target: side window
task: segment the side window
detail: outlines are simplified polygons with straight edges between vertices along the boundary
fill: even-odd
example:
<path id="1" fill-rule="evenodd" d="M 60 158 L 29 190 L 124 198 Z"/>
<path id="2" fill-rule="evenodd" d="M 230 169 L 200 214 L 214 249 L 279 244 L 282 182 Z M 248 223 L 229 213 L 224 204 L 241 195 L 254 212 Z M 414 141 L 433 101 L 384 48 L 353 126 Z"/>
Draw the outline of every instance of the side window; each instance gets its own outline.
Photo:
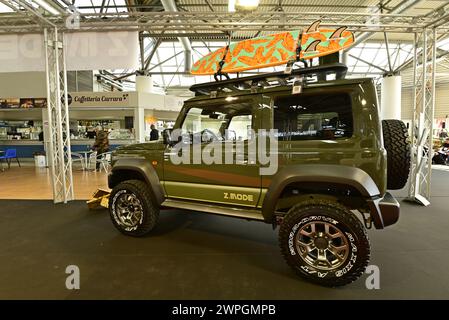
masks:
<path id="1" fill-rule="evenodd" d="M 282 97 L 275 99 L 274 106 L 274 129 L 278 129 L 278 138 L 280 141 L 291 140 L 331 140 L 341 138 L 351 137 L 353 132 L 353 124 L 351 98 L 349 94 L 305 94 L 296 96 Z"/>
<path id="2" fill-rule="evenodd" d="M 252 115 L 239 115 L 231 118 L 228 128 L 227 135 L 227 140 L 231 140 L 240 141 L 249 139 L 252 126 Z"/>
<path id="3" fill-rule="evenodd" d="M 190 108 L 186 116 L 182 125 L 182 134 L 192 135 L 197 134 L 209 134 L 221 139 L 221 133 L 220 131 L 224 123 L 226 123 L 226 114 L 219 111 L 197 108 Z"/>
<path id="4" fill-rule="evenodd" d="M 245 140 L 249 138 L 249 133 L 252 126 L 252 117 L 251 113 L 252 107 L 252 103 L 232 103 L 221 105 L 214 105 L 202 107 L 193 107 L 189 109 L 182 124 L 181 129 L 184 141 L 203 142 L 230 140 Z"/>

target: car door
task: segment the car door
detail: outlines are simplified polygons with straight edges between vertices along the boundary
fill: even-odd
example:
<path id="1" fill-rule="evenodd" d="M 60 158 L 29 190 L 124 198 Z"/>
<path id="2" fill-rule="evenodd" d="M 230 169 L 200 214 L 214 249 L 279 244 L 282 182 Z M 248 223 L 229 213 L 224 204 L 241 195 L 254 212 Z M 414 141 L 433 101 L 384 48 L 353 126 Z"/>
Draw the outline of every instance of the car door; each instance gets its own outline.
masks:
<path id="1" fill-rule="evenodd" d="M 176 146 L 168 146 L 164 155 L 164 185 L 167 196 L 170 198 L 199 201 L 220 204 L 237 205 L 245 207 L 255 207 L 259 201 L 261 180 L 257 161 L 249 161 L 254 157 L 248 157 L 249 149 L 255 142 L 252 132 L 259 129 L 261 120 L 258 114 L 258 100 L 256 95 L 246 97 L 231 97 L 197 102 L 184 112 L 183 119 L 176 124 L 183 134 L 183 141 Z M 178 162 L 179 158 L 183 156 L 190 161 Z M 202 133 L 207 138 L 199 140 L 198 133 Z M 220 151 L 221 153 L 221 161 L 217 161 Z M 213 141 L 207 139 L 208 133 Z M 173 156 L 178 160 L 173 162 Z M 211 157 L 216 160 L 211 163 Z M 182 154 L 188 152 L 188 156 Z M 202 152 L 199 158 L 198 152 Z M 212 156 L 204 158 L 208 154 Z"/>

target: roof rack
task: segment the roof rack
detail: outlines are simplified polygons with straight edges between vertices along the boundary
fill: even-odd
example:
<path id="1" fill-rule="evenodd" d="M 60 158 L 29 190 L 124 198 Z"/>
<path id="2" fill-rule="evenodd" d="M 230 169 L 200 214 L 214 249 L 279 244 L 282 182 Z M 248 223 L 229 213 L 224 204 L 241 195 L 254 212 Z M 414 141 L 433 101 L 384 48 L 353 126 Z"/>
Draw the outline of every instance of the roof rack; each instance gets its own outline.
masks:
<path id="1" fill-rule="evenodd" d="M 190 91 L 195 92 L 195 96 L 203 95 L 207 95 L 220 92 L 238 92 L 244 90 L 270 87 L 293 84 L 293 82 L 299 78 L 302 78 L 305 83 L 314 81 L 326 80 L 328 75 L 335 75 L 335 79 L 344 79 L 347 71 L 346 64 L 338 63 L 294 69 L 289 74 L 282 71 L 278 72 L 268 73 L 240 78 L 236 78 L 220 81 L 197 84 L 190 87 Z"/>

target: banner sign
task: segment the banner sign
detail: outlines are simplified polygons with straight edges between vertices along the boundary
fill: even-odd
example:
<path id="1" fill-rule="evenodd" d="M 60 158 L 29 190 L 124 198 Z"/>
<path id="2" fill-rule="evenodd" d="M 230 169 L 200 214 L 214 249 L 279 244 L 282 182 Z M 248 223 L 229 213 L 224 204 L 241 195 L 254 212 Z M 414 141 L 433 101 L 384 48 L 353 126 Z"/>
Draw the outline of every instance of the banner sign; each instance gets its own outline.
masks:
<path id="1" fill-rule="evenodd" d="M 82 92 L 68 93 L 68 106 L 71 107 L 131 107 L 135 106 L 136 102 L 132 103 L 131 100 L 130 93 L 126 92 L 120 92 Z M 0 98 L 0 109 L 22 109 L 43 108 L 47 108 L 47 98 Z M 63 96 L 60 102 L 64 102 Z"/>
<path id="2" fill-rule="evenodd" d="M 0 72 L 16 72 L 39 71 L 45 71 L 45 53 L 43 49 L 43 35 L 39 34 L 16 34 L 10 35 L 0 35 Z"/>
<path id="3" fill-rule="evenodd" d="M 103 107 L 131 107 L 130 98 L 129 93 L 125 92 L 82 92 L 77 93 L 68 93 L 68 103 L 69 107 L 94 107 L 98 106 Z"/>
<path id="4" fill-rule="evenodd" d="M 0 109 L 23 109 L 42 108 L 46 108 L 47 106 L 47 99 L 45 98 L 0 98 Z"/>
<path id="5" fill-rule="evenodd" d="M 109 69 L 138 69 L 138 59 L 139 45 L 137 32 L 125 32 L 99 32 L 69 33 L 65 34 L 66 48 L 66 64 L 68 70 L 86 70 Z"/>
<path id="6" fill-rule="evenodd" d="M 64 38 L 65 44 L 66 65 L 68 71 L 79 70 L 116 69 L 134 69 L 138 68 L 138 54 L 139 50 L 138 33 L 134 31 L 130 32 L 124 31 L 112 31 L 110 32 L 80 32 L 66 33 Z M 43 34 L 17 34 L 13 35 L 0 35 L 0 72 L 16 72 L 45 71 L 45 60 L 44 39 Z"/>

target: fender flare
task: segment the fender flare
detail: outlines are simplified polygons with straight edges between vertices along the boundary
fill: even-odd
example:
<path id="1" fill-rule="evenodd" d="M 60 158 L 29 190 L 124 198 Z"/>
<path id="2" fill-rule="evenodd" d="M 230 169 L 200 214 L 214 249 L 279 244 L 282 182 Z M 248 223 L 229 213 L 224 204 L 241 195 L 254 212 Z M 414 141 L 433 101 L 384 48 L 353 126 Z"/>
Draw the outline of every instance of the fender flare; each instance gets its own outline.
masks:
<path id="1" fill-rule="evenodd" d="M 285 167 L 275 174 L 269 186 L 262 205 L 262 214 L 266 222 L 272 222 L 274 219 L 274 213 L 277 201 L 285 187 L 291 183 L 300 182 L 316 182 L 326 184 L 339 184 L 346 185 L 356 188 L 364 198 L 372 199 L 380 196 L 380 192 L 377 186 L 370 176 L 364 171 L 359 168 L 339 165 L 292 165 Z M 376 213 L 372 213 L 374 221 L 378 220 L 382 221 L 381 217 L 376 217 Z"/>
<path id="2" fill-rule="evenodd" d="M 129 170 L 137 172 L 144 177 L 146 183 L 147 183 L 154 198 L 153 200 L 159 205 L 161 205 L 165 199 L 165 197 L 163 189 L 156 171 L 149 162 L 148 160 L 144 159 L 118 159 L 115 163 L 109 176 L 108 181 L 108 185 L 112 190 L 113 185 L 111 185 L 113 178 L 114 173 L 123 170 Z"/>

